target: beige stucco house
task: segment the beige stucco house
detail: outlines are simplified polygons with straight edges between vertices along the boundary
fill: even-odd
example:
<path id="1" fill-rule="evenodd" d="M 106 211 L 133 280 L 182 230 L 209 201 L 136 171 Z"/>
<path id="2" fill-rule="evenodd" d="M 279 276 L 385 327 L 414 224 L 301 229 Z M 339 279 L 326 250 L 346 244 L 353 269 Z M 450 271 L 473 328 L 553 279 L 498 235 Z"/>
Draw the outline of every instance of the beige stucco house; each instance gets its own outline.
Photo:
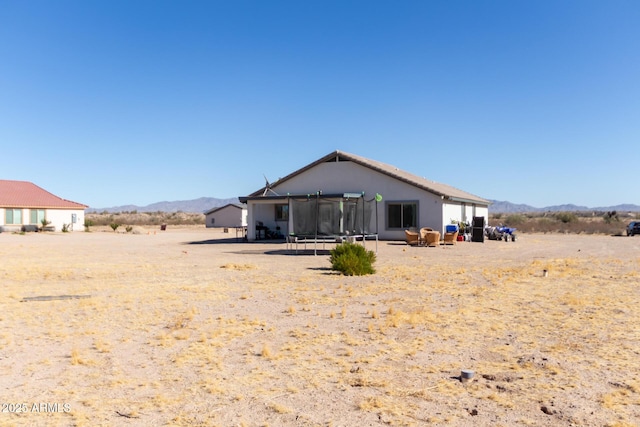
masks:
<path id="1" fill-rule="evenodd" d="M 247 227 L 247 210 L 245 205 L 231 203 L 220 207 L 213 208 L 205 212 L 206 226 L 208 228 L 214 228 L 221 227 L 226 228 L 243 227 Z"/>
<path id="2" fill-rule="evenodd" d="M 300 220 L 303 215 L 312 215 L 324 223 L 316 226 L 316 234 L 349 233 L 375 234 L 382 240 L 405 240 L 404 229 L 429 227 L 444 233 L 445 226 L 453 221 L 471 222 L 475 216 L 488 218 L 488 200 L 448 185 L 432 181 L 405 171 L 391 165 L 341 151 L 335 151 L 246 196 L 238 199 L 247 205 L 248 240 L 252 241 L 262 237 L 260 233 L 262 228 L 282 230 L 282 235 L 297 233 L 302 226 Z"/>
<path id="3" fill-rule="evenodd" d="M 35 229 L 42 226 L 42 221 L 45 220 L 49 223 L 48 228 L 55 231 L 61 231 L 65 229 L 69 231 L 84 231 L 84 217 L 87 206 L 61 198 L 30 182 L 24 181 L 0 180 L 0 231 L 20 231 L 26 229 Z"/>

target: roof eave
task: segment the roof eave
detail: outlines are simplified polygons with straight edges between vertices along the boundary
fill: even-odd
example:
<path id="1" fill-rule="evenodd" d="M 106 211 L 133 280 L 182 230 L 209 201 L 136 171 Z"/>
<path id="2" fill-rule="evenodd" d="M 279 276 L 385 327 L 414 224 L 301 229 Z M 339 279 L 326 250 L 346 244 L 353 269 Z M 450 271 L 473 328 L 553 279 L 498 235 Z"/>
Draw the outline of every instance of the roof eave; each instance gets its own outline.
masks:
<path id="1" fill-rule="evenodd" d="M 478 204 L 487 206 L 491 204 L 488 200 L 480 199 L 463 198 L 448 196 L 444 196 L 444 200 L 449 200 L 455 202 L 466 203 L 470 203 L 478 205 Z"/>

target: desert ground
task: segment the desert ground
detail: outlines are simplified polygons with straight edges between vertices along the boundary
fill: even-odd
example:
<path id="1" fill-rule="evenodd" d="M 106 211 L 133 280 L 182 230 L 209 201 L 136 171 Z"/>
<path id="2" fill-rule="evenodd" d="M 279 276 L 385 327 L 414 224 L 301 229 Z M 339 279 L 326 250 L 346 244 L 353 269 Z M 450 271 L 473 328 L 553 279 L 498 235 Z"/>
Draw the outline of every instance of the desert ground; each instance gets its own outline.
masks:
<path id="1" fill-rule="evenodd" d="M 235 234 L 198 227 L 170 227 L 165 231 L 138 228 L 134 234 L 95 229 L 90 233 L 0 233 L 0 392 L 0 425 L 156 426 L 163 425 L 249 426 L 370 426 L 393 425 L 494 426 L 640 426 L 640 238 L 597 235 L 521 234 L 517 242 L 460 242 L 453 247 L 408 247 L 402 242 L 378 242 L 374 276 L 348 277 L 331 271 L 327 251 L 290 253 L 283 243 L 236 243 Z M 473 370 L 473 380 L 461 382 L 461 370 Z M 376 243 L 367 241 L 366 248 L 376 251 Z"/>

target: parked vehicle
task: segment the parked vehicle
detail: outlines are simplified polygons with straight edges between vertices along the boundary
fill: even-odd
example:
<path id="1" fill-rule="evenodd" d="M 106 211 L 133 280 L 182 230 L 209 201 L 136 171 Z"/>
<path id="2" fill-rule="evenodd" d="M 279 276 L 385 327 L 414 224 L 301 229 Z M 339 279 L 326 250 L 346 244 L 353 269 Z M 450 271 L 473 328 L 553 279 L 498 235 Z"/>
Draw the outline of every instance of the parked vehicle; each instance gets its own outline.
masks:
<path id="1" fill-rule="evenodd" d="M 628 224 L 626 231 L 627 235 L 628 236 L 632 236 L 636 234 L 640 234 L 640 221 L 633 221 Z"/>
<path id="2" fill-rule="evenodd" d="M 503 240 L 506 242 L 510 240 L 515 243 L 516 239 L 516 235 L 515 234 L 516 228 L 507 227 L 502 225 L 495 227 L 485 227 L 485 236 L 490 240 Z"/>

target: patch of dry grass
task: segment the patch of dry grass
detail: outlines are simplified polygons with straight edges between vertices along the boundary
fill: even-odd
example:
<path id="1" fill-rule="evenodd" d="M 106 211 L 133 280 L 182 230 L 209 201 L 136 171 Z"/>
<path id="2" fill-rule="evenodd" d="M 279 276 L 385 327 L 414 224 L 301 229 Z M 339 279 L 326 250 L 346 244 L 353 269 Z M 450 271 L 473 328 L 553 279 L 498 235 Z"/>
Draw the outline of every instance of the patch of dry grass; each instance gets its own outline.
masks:
<path id="1" fill-rule="evenodd" d="M 230 250 L 223 245 L 193 245 L 185 256 L 183 242 L 205 238 L 164 235 L 137 236 L 90 233 L 85 236 L 70 236 L 68 248 L 53 239 L 68 236 L 7 236 L 0 252 L 8 264 L 0 265 L 0 284 L 7 297 L 0 301 L 0 318 L 7 327 L 0 333 L 0 351 L 13 357 L 0 359 L 10 385 L 8 399 L 70 401 L 72 412 L 44 418 L 27 417 L 28 424 L 116 424 L 126 419 L 144 425 L 174 424 L 179 425 L 293 425 L 297 417 L 311 425 L 335 424 L 448 425 L 494 425 L 496 415 L 504 425 L 540 425 L 568 420 L 575 424 L 619 425 L 640 419 L 640 337 L 628 326 L 640 316 L 637 283 L 640 259 L 618 251 L 620 244 L 633 245 L 632 239 L 615 244 L 600 239 L 589 248 L 585 239 L 549 255 L 550 240 L 479 246 L 469 244 L 443 249 L 408 248 L 382 244 L 376 276 L 346 278 L 324 272 L 324 258 L 242 254 L 243 245 Z M 86 299 L 21 302 L 23 296 L 86 294 Z M 29 270 L 23 256 L 39 252 L 53 254 L 34 270 Z M 475 381 L 463 384 L 458 378 L 461 369 L 475 369 Z M 529 245 L 540 251 L 517 254 Z"/>

